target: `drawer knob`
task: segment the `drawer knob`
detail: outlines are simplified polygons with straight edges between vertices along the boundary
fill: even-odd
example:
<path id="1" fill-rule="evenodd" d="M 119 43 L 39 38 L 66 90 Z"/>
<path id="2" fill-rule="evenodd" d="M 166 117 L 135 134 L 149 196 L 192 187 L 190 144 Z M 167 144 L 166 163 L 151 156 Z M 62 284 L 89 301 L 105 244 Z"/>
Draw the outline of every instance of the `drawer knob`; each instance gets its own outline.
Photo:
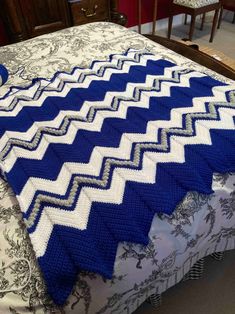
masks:
<path id="1" fill-rule="evenodd" d="M 98 5 L 95 5 L 93 11 L 93 13 L 89 13 L 89 11 L 83 8 L 81 10 L 87 18 L 95 16 L 97 13 L 96 11 L 98 7 Z"/>

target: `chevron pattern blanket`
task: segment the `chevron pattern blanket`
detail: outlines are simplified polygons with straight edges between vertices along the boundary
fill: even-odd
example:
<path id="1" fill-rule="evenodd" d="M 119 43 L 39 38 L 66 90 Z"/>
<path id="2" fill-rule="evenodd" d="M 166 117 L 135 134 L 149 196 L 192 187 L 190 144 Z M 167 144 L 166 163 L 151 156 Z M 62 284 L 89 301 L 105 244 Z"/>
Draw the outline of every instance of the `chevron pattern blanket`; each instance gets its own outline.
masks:
<path id="1" fill-rule="evenodd" d="M 0 87 L 4 84 L 5 84 L 8 78 L 8 72 L 6 68 L 1 63 L 0 65 Z"/>
<path id="2" fill-rule="evenodd" d="M 235 86 L 230 86 L 198 72 L 182 68 L 147 51 L 128 50 L 124 55 L 112 55 L 108 61 L 102 62 L 95 61 L 89 69 L 76 68 L 70 73 L 57 73 L 52 80 L 37 79 L 27 88 L 14 88 L 1 100 L 0 115 L 0 160 L 1 170 L 13 189 L 19 202 L 28 231 L 50 295 L 57 304 L 63 304 L 70 293 L 76 279 L 77 273 L 82 269 L 99 273 L 108 278 L 112 277 L 117 246 L 120 241 L 129 241 L 144 244 L 148 244 L 148 234 L 153 216 L 157 213 L 171 214 L 180 200 L 191 190 L 203 193 L 212 193 L 212 176 L 214 172 L 226 172 L 235 171 Z"/>

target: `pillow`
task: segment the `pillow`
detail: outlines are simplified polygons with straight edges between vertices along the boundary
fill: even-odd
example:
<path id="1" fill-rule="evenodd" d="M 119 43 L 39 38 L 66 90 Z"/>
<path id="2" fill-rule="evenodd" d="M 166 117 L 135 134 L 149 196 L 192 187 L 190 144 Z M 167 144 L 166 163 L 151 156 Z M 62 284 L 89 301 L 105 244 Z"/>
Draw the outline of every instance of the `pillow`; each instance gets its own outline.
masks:
<path id="1" fill-rule="evenodd" d="M 6 82 L 8 78 L 8 72 L 5 66 L 1 64 L 0 65 L 0 86 L 1 86 L 6 83 Z"/>

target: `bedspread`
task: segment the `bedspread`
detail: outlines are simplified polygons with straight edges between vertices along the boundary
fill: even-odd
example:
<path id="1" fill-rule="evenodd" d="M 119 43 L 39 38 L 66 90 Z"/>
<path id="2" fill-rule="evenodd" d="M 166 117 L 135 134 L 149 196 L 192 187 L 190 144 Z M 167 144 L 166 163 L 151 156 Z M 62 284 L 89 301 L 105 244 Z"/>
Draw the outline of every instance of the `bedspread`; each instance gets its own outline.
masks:
<path id="1" fill-rule="evenodd" d="M 21 220 L 18 205 L 13 194 L 6 183 L 1 180 L 1 204 L 0 221 L 4 228 L 1 241 L 1 247 L 6 256 L 1 273 L 2 306 L 0 310 L 5 313 L 10 310 L 9 300 L 19 301 L 18 305 L 12 306 L 17 312 L 25 307 L 29 313 L 35 311 L 44 313 L 48 311 L 50 313 L 63 311 L 85 313 L 118 313 L 131 312 L 149 295 L 156 292 L 160 293 L 180 280 L 194 262 L 200 258 L 213 252 L 234 248 L 234 215 L 234 175 L 230 174 L 219 175 L 215 173 L 213 183 L 214 194 L 208 196 L 192 192 L 188 193 L 183 202 L 178 206 L 173 215 L 169 216 L 163 214 L 155 216 L 150 233 L 150 242 L 148 246 L 143 246 L 127 243 L 119 244 L 113 279 L 108 280 L 91 273 L 80 273 L 78 282 L 68 302 L 63 309 L 54 306 L 45 292 L 45 288 L 28 238 Z M 82 66 L 88 66 L 95 47 L 97 54 L 94 59 L 107 57 L 110 52 L 121 53 L 128 47 L 139 48 L 147 48 L 165 58 L 178 63 L 186 63 L 187 67 L 192 68 L 194 64 L 145 39 L 137 34 L 127 31 L 123 28 L 111 24 L 99 23 L 96 28 L 97 34 L 92 33 L 93 27 L 88 25 L 41 37 L 25 44 L 20 44 L 0 50 L 0 59 L 4 58 L 7 49 L 8 54 L 19 51 L 19 46 L 29 54 L 30 59 L 11 60 L 4 63 L 10 70 L 9 84 L 20 84 L 36 76 L 33 68 L 34 58 L 31 52 L 37 50 L 37 75 L 46 75 L 42 62 L 38 63 L 38 58 L 43 61 L 45 54 L 49 54 L 47 72 L 48 79 L 55 69 L 55 64 L 59 63 L 60 69 L 68 71 L 73 67 L 76 58 L 69 58 L 68 49 L 71 55 L 76 55 L 76 48 L 72 54 L 69 45 L 79 45 L 79 59 Z M 96 44 L 90 44 L 90 36 L 97 39 Z M 50 37 L 51 51 L 47 42 Z M 119 42 L 125 35 L 127 40 Z M 208 71 L 214 76 L 226 80 Z M 63 64 L 67 57 L 68 64 Z M 8 84 L 4 88 L 3 94 L 7 89 Z M 48 46 L 42 45 L 45 40 Z M 12 267 L 7 267 L 10 261 Z"/>

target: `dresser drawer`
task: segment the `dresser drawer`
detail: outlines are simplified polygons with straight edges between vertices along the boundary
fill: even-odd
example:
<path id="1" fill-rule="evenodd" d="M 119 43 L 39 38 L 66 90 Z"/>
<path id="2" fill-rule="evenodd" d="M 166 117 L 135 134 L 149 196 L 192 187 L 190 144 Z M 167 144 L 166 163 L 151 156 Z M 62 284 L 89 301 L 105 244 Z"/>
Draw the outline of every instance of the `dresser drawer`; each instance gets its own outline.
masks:
<path id="1" fill-rule="evenodd" d="M 79 25 L 88 23 L 96 21 L 105 21 L 110 20 L 110 15 L 109 0 L 79 0 L 70 3 L 71 12 L 72 16 L 73 24 L 75 25 Z"/>

